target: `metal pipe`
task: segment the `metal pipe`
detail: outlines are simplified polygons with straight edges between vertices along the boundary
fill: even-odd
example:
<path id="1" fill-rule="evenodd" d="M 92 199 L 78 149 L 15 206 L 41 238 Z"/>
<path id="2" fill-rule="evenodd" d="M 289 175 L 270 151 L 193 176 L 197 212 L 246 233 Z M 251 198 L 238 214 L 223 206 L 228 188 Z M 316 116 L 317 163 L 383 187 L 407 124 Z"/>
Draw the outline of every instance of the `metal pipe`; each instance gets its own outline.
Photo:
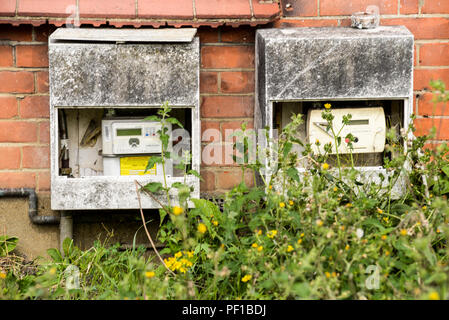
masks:
<path id="1" fill-rule="evenodd" d="M 33 224 L 43 225 L 52 224 L 56 224 L 60 223 L 60 216 L 38 216 L 37 211 L 37 197 L 35 189 L 30 188 L 20 188 L 16 189 L 0 189 L 0 197 L 28 197 L 29 206 L 28 213 L 30 220 Z"/>
<path id="2" fill-rule="evenodd" d="M 64 255 L 63 248 L 63 241 L 67 238 L 73 239 L 73 221 L 71 212 L 63 211 L 61 213 L 61 218 L 59 228 L 60 226 L 60 250 Z"/>

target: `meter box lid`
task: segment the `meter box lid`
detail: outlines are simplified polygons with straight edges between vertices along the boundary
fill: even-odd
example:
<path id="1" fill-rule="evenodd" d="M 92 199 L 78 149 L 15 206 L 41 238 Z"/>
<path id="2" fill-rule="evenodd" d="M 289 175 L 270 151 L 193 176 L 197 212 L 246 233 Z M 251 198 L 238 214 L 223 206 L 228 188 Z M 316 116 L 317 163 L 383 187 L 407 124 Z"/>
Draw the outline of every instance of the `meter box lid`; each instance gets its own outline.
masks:
<path id="1" fill-rule="evenodd" d="M 49 58 L 50 94 L 53 107 L 78 107 L 157 106 L 169 101 L 171 105 L 193 107 L 198 106 L 199 92 L 199 41 L 194 28 L 171 29 L 139 29 L 135 30 L 117 29 L 75 29 L 59 28 L 49 38 Z"/>
<path id="2" fill-rule="evenodd" d="M 269 29 L 257 30 L 256 41 L 257 71 L 259 94 L 260 103 L 264 104 L 269 101 L 308 99 L 358 99 L 383 98 L 400 98 L 409 97 L 412 91 L 413 57 L 413 35 L 408 29 L 402 26 L 381 26 L 374 29 L 360 29 L 340 27 Z"/>

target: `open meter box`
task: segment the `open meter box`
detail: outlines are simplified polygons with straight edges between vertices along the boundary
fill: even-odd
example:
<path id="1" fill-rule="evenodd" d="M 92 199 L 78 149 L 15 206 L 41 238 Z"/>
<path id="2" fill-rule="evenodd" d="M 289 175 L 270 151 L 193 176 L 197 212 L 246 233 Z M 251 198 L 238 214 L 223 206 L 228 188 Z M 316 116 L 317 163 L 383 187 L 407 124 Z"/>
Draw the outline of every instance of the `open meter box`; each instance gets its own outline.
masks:
<path id="1" fill-rule="evenodd" d="M 153 156 L 160 156 L 162 151 L 162 144 L 158 133 L 162 127 L 161 123 L 157 121 L 147 121 L 142 118 L 131 118 L 117 117 L 117 118 L 102 119 L 102 136 L 103 174 L 112 176 L 125 175 L 141 175 L 145 174 L 152 175 L 161 176 L 165 173 L 168 177 L 173 174 L 173 167 L 171 159 L 166 159 L 165 168 L 159 163 L 155 164 L 153 168 L 149 168 L 145 173 L 145 171 L 149 158 Z M 171 125 L 169 122 L 166 126 L 168 135 L 171 135 Z M 168 152 L 172 147 L 172 142 L 169 138 Z"/>
<path id="2" fill-rule="evenodd" d="M 351 153 L 347 143 L 343 142 L 348 134 L 352 134 L 354 138 L 352 153 L 376 153 L 383 152 L 385 147 L 386 131 L 386 119 L 383 107 L 366 107 L 364 108 L 345 108 L 331 109 L 330 111 L 334 118 L 332 121 L 334 133 L 338 133 L 343 140 L 337 150 L 341 154 L 346 154 Z M 328 122 L 322 118 L 323 109 L 312 109 L 308 111 L 307 122 L 307 127 L 308 141 L 312 146 L 312 150 L 316 153 L 325 153 L 324 148 L 324 144 L 332 143 L 331 154 L 336 154 L 335 142 L 335 138 L 332 131 L 328 126 Z M 342 125 L 343 117 L 349 114 L 352 116 L 346 125 Z M 319 140 L 319 146 L 315 143 Z"/>

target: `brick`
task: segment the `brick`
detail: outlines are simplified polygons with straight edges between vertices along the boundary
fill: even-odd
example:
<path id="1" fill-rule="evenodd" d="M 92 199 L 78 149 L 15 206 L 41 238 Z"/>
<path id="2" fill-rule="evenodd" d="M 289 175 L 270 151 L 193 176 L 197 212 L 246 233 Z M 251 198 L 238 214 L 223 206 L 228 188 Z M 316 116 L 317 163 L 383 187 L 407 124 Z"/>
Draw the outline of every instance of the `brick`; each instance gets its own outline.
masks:
<path id="1" fill-rule="evenodd" d="M 428 43 L 420 45 L 420 53 L 419 62 L 421 66 L 449 66 L 449 43 Z"/>
<path id="2" fill-rule="evenodd" d="M 2 25 L 0 29 L 0 40 L 21 41 L 32 41 L 32 26 L 30 25 L 22 25 L 18 27 L 16 26 L 6 25 Z"/>
<path id="3" fill-rule="evenodd" d="M 249 1 L 245 0 L 195 0 L 196 17 L 201 19 L 218 18 L 251 18 L 251 12 L 250 8 Z"/>
<path id="4" fill-rule="evenodd" d="M 244 27 L 234 28 L 229 27 L 225 27 L 221 29 L 221 42 L 242 43 L 254 43 L 255 41 L 255 29 L 253 28 Z"/>
<path id="5" fill-rule="evenodd" d="M 36 73 L 36 89 L 38 93 L 48 93 L 49 91 L 49 75 L 48 71 L 40 71 Z"/>
<path id="6" fill-rule="evenodd" d="M 20 118 L 49 118 L 49 96 L 28 96 L 24 98 L 24 99 L 20 101 Z"/>
<path id="7" fill-rule="evenodd" d="M 50 142 L 50 125 L 49 121 L 44 121 L 46 122 L 40 122 L 39 125 L 39 143 L 45 144 Z"/>
<path id="8" fill-rule="evenodd" d="M 50 191 L 51 183 L 51 176 L 50 172 L 39 172 L 38 175 L 38 191 Z"/>
<path id="9" fill-rule="evenodd" d="M 5 93 L 29 93 L 34 92 L 34 77 L 33 73 L 29 72 L 21 71 L 16 72 L 10 71 L 0 71 L 0 92 Z"/>
<path id="10" fill-rule="evenodd" d="M 197 36 L 199 36 L 201 45 L 202 44 L 207 43 L 215 43 L 219 42 L 219 32 L 217 28 L 205 27 L 200 27 L 197 32 Z"/>
<path id="11" fill-rule="evenodd" d="M 414 69 L 414 90 L 418 91 L 419 90 L 425 90 L 430 88 L 430 80 L 442 80 L 445 84 L 449 83 L 449 69 Z"/>
<path id="12" fill-rule="evenodd" d="M 23 152 L 22 167 L 25 168 L 50 168 L 50 150 L 48 146 L 43 147 L 29 146 L 24 146 L 22 152 Z"/>
<path id="13" fill-rule="evenodd" d="M 0 16 L 13 16 L 15 15 L 16 7 L 16 0 L 2 0 L 0 3 Z"/>
<path id="14" fill-rule="evenodd" d="M 36 16 L 67 17 L 73 12 L 76 7 L 76 0 L 60 0 L 56 1 L 52 0 L 38 0 L 40 1 L 32 0 L 19 0 L 18 11 L 18 15 L 23 16 Z M 70 11 L 70 6 L 72 6 L 72 11 Z"/>
<path id="15" fill-rule="evenodd" d="M 36 185 L 36 174 L 32 172 L 0 172 L 0 188 L 34 188 Z"/>
<path id="16" fill-rule="evenodd" d="M 347 1 L 325 0 L 320 0 L 320 15 L 325 16 L 346 15 L 350 15 L 356 12 L 365 11 L 367 7 L 371 5 L 375 5 L 379 7 L 381 14 L 397 14 L 398 8 L 398 0 L 355 0 Z"/>
<path id="17" fill-rule="evenodd" d="M 136 16 L 135 11 L 135 0 L 94 0 L 96 1 L 88 0 L 79 0 L 79 11 L 81 17 L 96 17 L 119 18 L 133 18 Z"/>
<path id="18" fill-rule="evenodd" d="M 218 91 L 218 82 L 217 73 L 215 72 L 200 72 L 200 92 L 203 93 L 217 93 Z"/>
<path id="19" fill-rule="evenodd" d="M 431 139 L 434 140 L 449 140 L 449 119 L 445 119 L 443 118 L 439 119 L 425 118 L 421 118 L 419 119 L 415 119 L 414 124 L 416 129 L 415 136 L 420 136 L 429 135 L 430 131 L 429 131 L 432 127 L 436 126 L 436 136 Z"/>
<path id="20" fill-rule="evenodd" d="M 0 147 L 0 155 L 1 153 L 0 162 L 0 169 L 18 169 L 20 168 L 21 156 L 20 148 L 18 147 Z"/>
<path id="21" fill-rule="evenodd" d="M 259 0 L 251 0 L 252 2 L 253 13 L 255 18 L 262 19 L 272 19 L 280 14 L 280 10 L 279 5 L 278 3 L 260 3 Z M 305 1 L 309 1 L 311 0 L 307 0 Z"/>
<path id="22" fill-rule="evenodd" d="M 214 191 L 215 189 L 215 176 L 214 172 L 211 171 L 201 170 L 200 174 L 203 180 L 203 181 L 200 182 L 200 187 L 201 191 Z"/>
<path id="23" fill-rule="evenodd" d="M 279 20 L 274 22 L 274 26 L 278 28 L 299 27 L 334 27 L 338 26 L 338 20 L 336 19 L 315 19 L 311 20 L 307 19 L 297 20 L 284 20 Z"/>
<path id="24" fill-rule="evenodd" d="M 248 120 L 244 121 L 242 120 L 238 120 L 240 121 L 226 121 L 221 124 L 223 141 L 228 142 L 235 142 L 237 138 L 232 136 L 235 131 L 243 130 L 242 129 L 242 124 L 246 122 L 246 126 L 247 130 L 250 130 L 254 128 L 254 125 L 252 120 Z"/>
<path id="25" fill-rule="evenodd" d="M 11 46 L 1 45 L 0 46 L 0 67 L 9 67 L 13 66 L 13 59 L 12 48 Z"/>
<path id="26" fill-rule="evenodd" d="M 209 96 L 207 97 L 202 97 L 201 112 L 202 117 L 211 118 L 221 118 L 252 117 L 254 113 L 254 96 Z"/>
<path id="27" fill-rule="evenodd" d="M 242 180 L 242 171 L 238 167 L 234 169 L 227 170 L 220 172 L 216 172 L 216 181 L 217 189 L 227 190 L 231 189 L 239 184 Z M 253 181 L 251 172 L 247 170 L 244 177 L 245 183 L 249 186 L 253 186 Z"/>
<path id="28" fill-rule="evenodd" d="M 145 18 L 154 18 L 177 19 L 193 19 L 193 5 L 192 1 L 168 0 L 161 1 L 159 0 L 148 0 L 144 1 L 138 1 L 138 17 Z"/>
<path id="29" fill-rule="evenodd" d="M 449 12 L 449 2 L 446 0 L 425 0 L 427 1 L 423 1 L 423 5 L 421 9 L 421 13 L 428 14 L 433 14 L 437 13 L 442 14 L 448 14 Z"/>
<path id="30" fill-rule="evenodd" d="M 48 45 L 22 45 L 20 46 L 16 46 L 16 63 L 17 67 L 48 67 Z"/>
<path id="31" fill-rule="evenodd" d="M 221 72 L 221 92 L 226 93 L 249 93 L 254 92 L 255 88 L 254 76 L 254 72 Z"/>
<path id="32" fill-rule="evenodd" d="M 0 142 L 37 142 L 37 123 L 33 122 L 19 121 L 0 121 Z"/>
<path id="33" fill-rule="evenodd" d="M 201 64 L 202 68 L 254 68 L 254 46 L 206 46 L 201 49 L 201 54 L 202 60 Z"/>
<path id="34" fill-rule="evenodd" d="M 17 101 L 15 97 L 0 97 L 0 119 L 7 119 L 12 118 L 18 115 L 18 112 Z"/>
<path id="35" fill-rule="evenodd" d="M 400 13 L 403 14 L 417 14 L 419 11 L 419 0 L 400 0 Z"/>
<path id="36" fill-rule="evenodd" d="M 281 0 L 281 4 L 283 16 L 288 17 L 312 16 L 317 16 L 318 10 L 317 0 L 298 0 L 294 1 L 290 0 Z"/>
<path id="37" fill-rule="evenodd" d="M 432 100 L 434 96 L 433 93 L 424 93 L 419 96 L 418 101 L 418 113 L 419 115 L 428 116 L 449 116 L 449 102 L 444 103 L 440 102 L 435 104 Z"/>
<path id="38" fill-rule="evenodd" d="M 415 40 L 428 39 L 445 39 L 449 38 L 449 18 L 433 17 L 435 18 L 403 18 L 381 19 L 381 25 L 403 25 L 407 27 L 413 34 L 415 36 Z"/>
<path id="39" fill-rule="evenodd" d="M 204 119 L 201 123 L 202 142 L 216 142 L 221 141 L 221 139 L 219 140 L 220 134 L 221 136 L 220 127 L 220 122 L 216 121 L 204 121 Z M 217 140 L 214 139 L 217 138 Z M 208 130 L 207 132 L 205 131 Z"/>
<path id="40" fill-rule="evenodd" d="M 48 42 L 48 37 L 57 29 L 55 26 L 48 24 L 44 24 L 46 25 L 39 26 L 34 28 L 35 32 L 35 41 L 44 42 Z"/>

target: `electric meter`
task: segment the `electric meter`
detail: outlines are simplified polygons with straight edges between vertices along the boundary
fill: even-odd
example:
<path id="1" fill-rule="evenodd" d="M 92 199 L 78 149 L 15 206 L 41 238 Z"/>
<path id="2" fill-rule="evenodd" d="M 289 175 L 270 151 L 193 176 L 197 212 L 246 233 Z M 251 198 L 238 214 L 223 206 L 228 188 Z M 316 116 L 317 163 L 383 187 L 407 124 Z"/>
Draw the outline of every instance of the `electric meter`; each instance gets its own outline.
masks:
<path id="1" fill-rule="evenodd" d="M 102 120 L 102 139 L 103 147 L 102 151 L 103 159 L 103 174 L 107 176 L 130 175 L 150 175 L 161 176 L 165 173 L 168 177 L 173 174 L 173 167 L 171 159 L 166 159 L 164 169 L 160 163 L 156 163 L 153 168 L 149 168 L 145 173 L 146 166 L 151 157 L 160 157 L 162 150 L 162 145 L 158 131 L 160 131 L 162 126 L 160 122 L 156 121 L 145 121 L 144 118 L 118 118 L 108 118 Z M 171 124 L 165 125 L 169 130 L 165 133 L 171 136 Z M 172 142 L 170 138 L 167 152 L 171 150 Z"/>
<path id="2" fill-rule="evenodd" d="M 384 109 L 381 107 L 367 107 L 365 108 L 347 108 L 331 109 L 331 113 L 334 117 L 333 122 L 333 131 L 341 137 L 341 143 L 337 151 L 342 154 L 346 154 L 351 152 L 345 140 L 345 138 L 350 132 L 354 137 L 352 153 L 376 153 L 383 152 L 385 147 L 386 131 L 386 123 Z M 328 143 L 332 143 L 332 149 L 331 154 L 335 154 L 335 139 L 332 130 L 328 128 L 328 124 L 326 120 L 322 118 L 323 109 L 314 109 L 308 111 L 307 124 L 308 139 L 315 153 L 324 153 L 324 145 Z M 343 117 L 349 114 L 353 115 L 346 125 L 342 125 Z M 316 141 L 319 141 L 320 145 L 316 146 Z"/>

